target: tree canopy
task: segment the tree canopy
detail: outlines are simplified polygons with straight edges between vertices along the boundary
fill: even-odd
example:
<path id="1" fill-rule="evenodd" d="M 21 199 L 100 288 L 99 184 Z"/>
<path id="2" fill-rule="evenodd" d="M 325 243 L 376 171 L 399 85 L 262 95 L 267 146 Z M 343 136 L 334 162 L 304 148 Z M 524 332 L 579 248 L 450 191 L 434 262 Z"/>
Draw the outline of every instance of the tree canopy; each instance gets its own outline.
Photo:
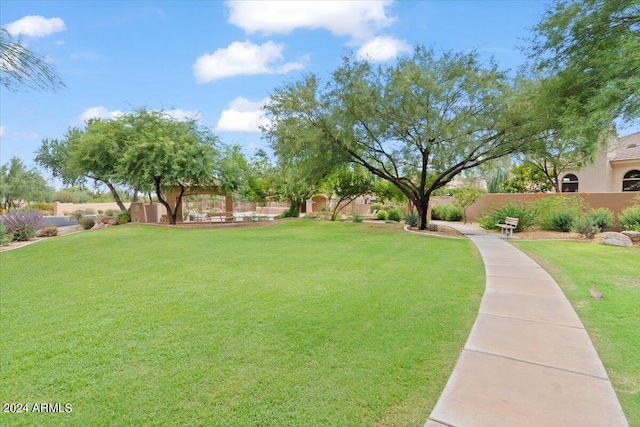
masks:
<path id="1" fill-rule="evenodd" d="M 527 120 L 519 98 L 515 96 L 509 78 L 493 64 L 483 66 L 476 54 L 448 53 L 437 55 L 431 50 L 418 46 L 412 55 L 400 58 L 394 66 L 376 66 L 347 57 L 326 85 L 321 86 L 317 77 L 312 75 L 277 89 L 266 108 L 272 125 L 266 130 L 268 137 L 276 138 L 280 147 L 290 147 L 280 151 L 288 155 L 298 152 L 294 147 L 305 150 L 307 158 L 316 159 L 332 155 L 360 165 L 373 174 L 394 184 L 416 208 L 420 216 L 420 228 L 426 228 L 427 205 L 432 192 L 444 186 L 460 173 L 483 163 L 524 149 L 533 136 L 526 129 Z M 277 137 L 291 128 L 305 129 L 305 137 Z"/>
<path id="2" fill-rule="evenodd" d="M 578 120 L 578 126 L 589 122 L 609 126 L 614 119 L 620 118 L 629 123 L 637 124 L 640 117 L 640 4 L 637 0 L 557 0 L 547 10 L 542 20 L 533 30 L 533 37 L 528 52 L 535 63 L 535 69 L 550 78 L 548 82 L 565 111 L 565 116 Z"/>
<path id="3" fill-rule="evenodd" d="M 170 223 L 175 224 L 177 214 L 186 186 L 221 186 L 230 191 L 236 190 L 242 183 L 237 171 L 246 167 L 246 162 L 237 147 L 228 147 L 223 150 L 218 147 L 218 138 L 206 128 L 199 126 L 195 120 L 177 120 L 162 111 L 140 110 L 111 119 L 90 119 L 83 129 L 70 128 L 63 140 L 43 140 L 35 160 L 66 184 L 84 184 L 88 178 L 107 185 L 121 209 L 125 209 L 116 188 L 126 186 L 136 191 L 155 192 L 158 199 L 167 209 Z M 177 200 L 169 199 L 167 195 L 178 189 Z"/>
<path id="4" fill-rule="evenodd" d="M 29 49 L 18 39 L 14 39 L 5 28 L 0 28 L 0 83 L 9 90 L 16 91 L 23 89 L 31 89 L 42 90 L 51 89 L 55 91 L 65 86 L 57 74 L 54 66 L 48 62 L 45 58 Z"/>
<path id="5" fill-rule="evenodd" d="M 6 210 L 11 208 L 16 209 L 20 208 L 26 203 L 35 201 L 42 202 L 48 202 L 52 200 L 54 194 L 54 190 L 48 186 L 46 181 L 36 170 L 27 168 L 24 164 L 22 160 L 16 157 L 11 157 L 10 162 L 0 167 L 0 197 L 2 200 L 2 208 Z"/>

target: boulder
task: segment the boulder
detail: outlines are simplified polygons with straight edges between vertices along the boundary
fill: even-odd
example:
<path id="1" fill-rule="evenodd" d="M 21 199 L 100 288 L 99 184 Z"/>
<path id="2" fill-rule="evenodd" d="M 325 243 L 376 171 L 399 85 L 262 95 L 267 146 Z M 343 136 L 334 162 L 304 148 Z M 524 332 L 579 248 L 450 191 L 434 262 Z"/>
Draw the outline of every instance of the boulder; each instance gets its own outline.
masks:
<path id="1" fill-rule="evenodd" d="M 627 236 L 621 233 L 613 232 L 606 232 L 602 233 L 602 239 L 603 239 L 602 243 L 607 245 L 627 247 L 633 246 L 631 239 Z"/>
<path id="2" fill-rule="evenodd" d="M 640 242 L 640 232 L 636 231 L 626 230 L 627 231 L 622 231 L 621 234 L 625 235 L 630 238 L 632 242 Z"/>
<path id="3" fill-rule="evenodd" d="M 101 221 L 102 223 L 108 225 L 117 225 L 117 219 L 113 217 L 109 216 L 106 216 L 101 219 Z"/>

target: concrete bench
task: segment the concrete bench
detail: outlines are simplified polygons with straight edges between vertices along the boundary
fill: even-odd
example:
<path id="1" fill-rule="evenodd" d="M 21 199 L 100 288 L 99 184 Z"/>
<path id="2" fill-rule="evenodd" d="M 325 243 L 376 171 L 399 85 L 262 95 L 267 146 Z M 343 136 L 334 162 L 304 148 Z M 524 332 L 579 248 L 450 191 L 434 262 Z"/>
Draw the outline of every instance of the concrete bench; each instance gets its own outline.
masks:
<path id="1" fill-rule="evenodd" d="M 519 220 L 518 218 L 508 217 L 506 217 L 504 221 L 500 221 L 495 225 L 500 228 L 502 233 L 506 233 L 508 237 L 512 237 L 513 233 L 513 231 L 517 228 Z"/>

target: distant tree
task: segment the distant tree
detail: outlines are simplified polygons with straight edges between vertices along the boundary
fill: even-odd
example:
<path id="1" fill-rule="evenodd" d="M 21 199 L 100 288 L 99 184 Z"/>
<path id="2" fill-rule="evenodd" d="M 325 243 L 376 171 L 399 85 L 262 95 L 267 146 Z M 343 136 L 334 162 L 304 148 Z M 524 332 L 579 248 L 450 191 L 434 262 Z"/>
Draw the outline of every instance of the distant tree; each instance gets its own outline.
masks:
<path id="1" fill-rule="evenodd" d="M 97 185 L 102 184 L 106 185 L 121 210 L 127 210 L 118 191 L 118 185 L 126 185 L 118 165 L 126 150 L 134 139 L 132 135 L 133 129 L 128 116 L 123 116 L 115 119 L 90 119 L 86 124 L 84 129 L 70 128 L 63 139 L 44 139 L 36 153 L 35 161 L 42 167 L 49 170 L 54 177 L 61 179 L 65 185 L 86 185 L 87 179 L 93 180 Z M 131 183 L 136 190 L 138 186 L 135 181 Z"/>
<path id="2" fill-rule="evenodd" d="M 543 172 L 537 163 L 530 161 L 525 161 L 520 164 L 513 167 L 510 171 L 510 176 L 503 184 L 503 192 L 508 193 L 533 193 L 548 192 L 554 189 L 554 187 L 549 179 L 548 175 Z"/>
<path id="3" fill-rule="evenodd" d="M 527 48 L 536 70 L 551 78 L 548 82 L 557 102 L 565 111 L 567 117 L 573 117 L 575 127 L 591 128 L 594 123 L 607 128 L 615 118 L 621 118 L 630 123 L 638 123 L 640 116 L 640 62 L 638 54 L 640 50 L 640 3 L 636 0 L 556 0 L 547 10 L 542 20 L 534 29 L 531 46 Z"/>
<path id="4" fill-rule="evenodd" d="M 143 191 L 154 191 L 158 200 L 167 210 L 170 224 L 176 224 L 178 210 L 181 205 L 183 196 L 188 186 L 208 186 L 220 184 L 220 170 L 216 170 L 217 151 L 215 146 L 218 140 L 208 129 L 200 127 L 195 120 L 177 120 L 160 111 L 149 111 L 142 109 L 126 118 L 131 127 L 134 141 L 126 148 L 118 164 L 118 171 L 126 182 L 138 184 Z M 168 199 L 168 193 L 178 190 L 175 201 Z"/>
<path id="5" fill-rule="evenodd" d="M 375 179 L 367 170 L 358 165 L 345 165 L 330 175 L 326 180 L 323 186 L 323 190 L 332 198 L 337 199 L 331 214 L 331 221 L 335 221 L 338 215 L 343 209 L 357 198 L 365 194 L 373 191 Z"/>
<path id="6" fill-rule="evenodd" d="M 259 202 L 264 203 L 269 199 L 276 196 L 274 185 L 278 171 L 266 152 L 262 149 L 258 149 L 254 155 L 248 161 L 248 174 L 244 185 L 240 190 L 241 196 L 252 202 Z"/>
<path id="7" fill-rule="evenodd" d="M 16 209 L 20 208 L 25 204 L 31 202 L 49 202 L 53 199 L 54 190 L 48 186 L 46 180 L 34 169 L 28 169 L 24 164 L 22 160 L 16 157 L 11 157 L 10 162 L 0 167 L 0 196 L 2 200 L 2 207 L 6 210 L 11 208 Z"/>
<path id="8" fill-rule="evenodd" d="M 486 67 L 481 64 L 476 54 L 450 54 L 436 55 L 433 51 L 418 47 L 411 56 L 400 58 L 395 65 L 386 67 L 346 58 L 341 67 L 334 72 L 331 82 L 322 90 L 315 75 L 277 89 L 266 108 L 272 124 L 266 135 L 278 134 L 281 127 L 290 128 L 292 120 L 301 128 L 310 129 L 305 140 L 287 139 L 281 143 L 302 146 L 312 159 L 326 158 L 328 152 L 347 157 L 349 161 L 361 165 L 371 173 L 390 182 L 400 190 L 416 208 L 420 217 L 419 228 L 426 229 L 428 201 L 433 191 L 443 187 L 460 173 L 488 161 L 522 150 L 533 141 L 525 126 L 527 120 L 520 100 L 514 96 L 510 80 L 493 65 Z"/>
<path id="9" fill-rule="evenodd" d="M 19 39 L 15 40 L 6 29 L 0 27 L 0 82 L 7 90 L 16 91 L 23 89 L 28 89 L 43 90 L 50 89 L 55 91 L 65 86 L 57 74 L 54 66 L 47 62 L 46 58 L 32 51 L 23 45 Z"/>
<path id="10" fill-rule="evenodd" d="M 276 166 L 278 173 L 274 180 L 274 188 L 279 197 L 289 201 L 291 205 L 290 215 L 298 217 L 307 199 L 317 194 L 324 180 L 334 171 L 346 162 L 347 158 L 344 154 L 334 150 L 318 150 L 315 144 L 322 139 L 322 130 L 310 123 L 295 117 L 283 116 L 289 114 L 290 108 L 296 108 L 299 99 L 278 96 L 276 102 L 270 104 L 270 111 L 274 114 L 278 114 L 281 118 L 275 126 L 271 125 L 262 129 L 277 159 Z"/>

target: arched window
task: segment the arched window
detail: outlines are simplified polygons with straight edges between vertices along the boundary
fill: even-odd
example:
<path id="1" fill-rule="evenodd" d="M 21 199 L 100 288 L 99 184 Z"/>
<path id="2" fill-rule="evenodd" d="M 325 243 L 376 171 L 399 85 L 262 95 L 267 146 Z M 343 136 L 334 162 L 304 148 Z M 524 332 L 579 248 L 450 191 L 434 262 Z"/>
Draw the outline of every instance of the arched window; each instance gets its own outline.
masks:
<path id="1" fill-rule="evenodd" d="M 578 190 L 578 179 L 576 175 L 572 174 L 567 174 L 562 178 L 561 189 L 562 192 L 577 192 Z"/>
<path id="2" fill-rule="evenodd" d="M 622 191 L 640 191 L 640 170 L 631 170 L 625 174 L 623 179 L 622 186 Z"/>

